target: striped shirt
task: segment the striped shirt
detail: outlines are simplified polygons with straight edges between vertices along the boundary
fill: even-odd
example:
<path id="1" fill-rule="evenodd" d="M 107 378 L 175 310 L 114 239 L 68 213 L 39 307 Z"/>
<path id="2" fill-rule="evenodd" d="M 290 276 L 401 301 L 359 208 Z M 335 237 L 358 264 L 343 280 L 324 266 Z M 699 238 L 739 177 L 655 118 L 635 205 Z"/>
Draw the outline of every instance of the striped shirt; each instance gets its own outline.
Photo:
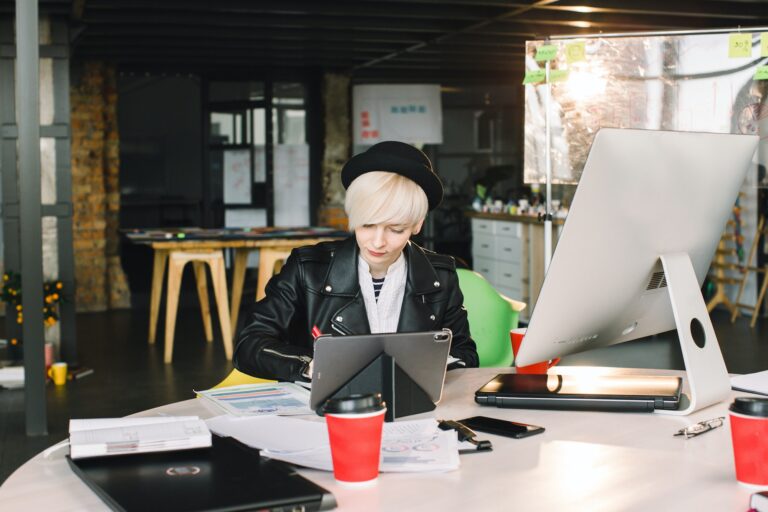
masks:
<path id="1" fill-rule="evenodd" d="M 374 294 L 376 301 L 378 301 L 379 295 L 383 286 L 385 278 L 384 277 L 380 278 L 373 278 L 372 276 L 372 279 Z"/>

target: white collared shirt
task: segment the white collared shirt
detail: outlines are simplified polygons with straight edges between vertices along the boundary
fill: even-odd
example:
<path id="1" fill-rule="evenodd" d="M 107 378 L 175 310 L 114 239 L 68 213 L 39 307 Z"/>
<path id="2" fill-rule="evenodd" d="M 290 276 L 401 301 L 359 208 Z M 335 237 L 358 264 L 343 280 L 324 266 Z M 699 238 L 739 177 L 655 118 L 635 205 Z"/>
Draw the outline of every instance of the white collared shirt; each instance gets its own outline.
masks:
<path id="1" fill-rule="evenodd" d="M 388 268 L 383 285 L 377 301 L 374 292 L 372 278 L 369 265 L 362 256 L 358 256 L 358 279 L 364 302 L 371 333 L 395 333 L 397 329 L 402 306 L 407 275 L 407 266 L 405 256 L 401 253 L 397 260 Z"/>

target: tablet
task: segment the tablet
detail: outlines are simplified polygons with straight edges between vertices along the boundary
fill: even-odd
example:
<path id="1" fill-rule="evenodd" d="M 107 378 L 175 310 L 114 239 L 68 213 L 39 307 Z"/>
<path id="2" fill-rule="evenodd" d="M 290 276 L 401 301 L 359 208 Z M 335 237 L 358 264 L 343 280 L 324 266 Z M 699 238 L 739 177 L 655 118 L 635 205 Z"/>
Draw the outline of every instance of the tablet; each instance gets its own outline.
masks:
<path id="1" fill-rule="evenodd" d="M 319 337 L 315 340 L 310 406 L 314 410 L 362 370 L 383 353 L 392 357 L 396 363 L 428 396 L 431 401 L 436 404 L 440 401 L 452 337 L 450 329 L 438 331 L 337 336 L 325 335 Z"/>
<path id="2" fill-rule="evenodd" d="M 680 396 L 682 388 L 682 378 L 674 376 L 620 375 L 600 376 L 545 374 L 500 374 L 475 392 L 475 401 L 479 404 L 513 408 L 544 408 L 559 409 L 652 412 L 657 409 L 676 410 L 679 406 Z"/>

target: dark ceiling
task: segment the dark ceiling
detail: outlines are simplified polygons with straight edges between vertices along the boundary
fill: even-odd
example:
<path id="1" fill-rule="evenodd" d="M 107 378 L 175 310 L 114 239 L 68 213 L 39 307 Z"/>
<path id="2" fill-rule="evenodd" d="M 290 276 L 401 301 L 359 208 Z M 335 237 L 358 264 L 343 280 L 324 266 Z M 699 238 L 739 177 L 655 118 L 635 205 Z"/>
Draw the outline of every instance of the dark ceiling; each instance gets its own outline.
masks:
<path id="1" fill-rule="evenodd" d="M 40 0 L 41 11 L 68 17 L 72 21 L 73 57 L 115 60 L 124 68 L 160 68 L 189 71 L 230 69 L 303 68 L 317 67 L 352 72 L 357 79 L 392 78 L 407 80 L 511 76 L 522 75 L 524 41 L 556 35 L 697 29 L 720 29 L 768 26 L 768 3 L 764 0 L 717 1 L 713 0 L 524 0 L 514 2 L 494 0 L 339 0 Z M 1 0 L 0 11 L 13 11 L 13 1 Z"/>

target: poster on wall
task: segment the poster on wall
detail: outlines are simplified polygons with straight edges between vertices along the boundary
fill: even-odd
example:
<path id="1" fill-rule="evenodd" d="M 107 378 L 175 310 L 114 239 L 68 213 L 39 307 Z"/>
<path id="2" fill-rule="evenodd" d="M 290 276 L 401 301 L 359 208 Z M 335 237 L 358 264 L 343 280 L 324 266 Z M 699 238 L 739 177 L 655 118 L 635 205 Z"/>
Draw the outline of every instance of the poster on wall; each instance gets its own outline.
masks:
<path id="1" fill-rule="evenodd" d="M 415 85 L 358 85 L 353 87 L 353 111 L 354 143 L 358 145 L 370 145 L 386 140 L 396 140 L 411 143 L 438 144 L 442 143 L 442 111 L 440 86 L 435 84 L 417 84 Z"/>
<path id="2" fill-rule="evenodd" d="M 246 149 L 224 150 L 223 167 L 224 199 L 224 204 L 251 204 L 251 155 L 250 150 Z"/>

